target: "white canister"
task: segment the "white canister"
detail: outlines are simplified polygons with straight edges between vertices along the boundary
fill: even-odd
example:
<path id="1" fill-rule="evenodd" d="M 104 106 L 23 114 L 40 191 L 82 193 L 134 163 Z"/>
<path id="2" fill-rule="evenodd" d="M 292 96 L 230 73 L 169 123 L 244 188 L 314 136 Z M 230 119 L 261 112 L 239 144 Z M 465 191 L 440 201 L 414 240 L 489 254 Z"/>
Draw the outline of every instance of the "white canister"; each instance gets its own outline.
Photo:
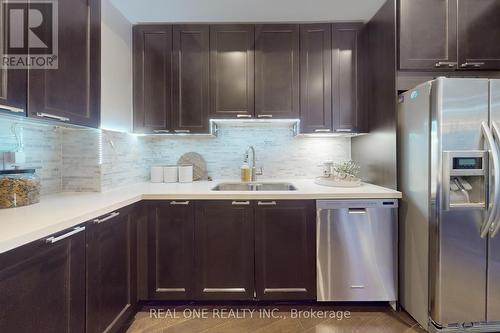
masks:
<path id="1" fill-rule="evenodd" d="M 161 166 L 153 166 L 152 168 L 151 166 L 150 178 L 152 183 L 162 183 L 163 181 L 163 167 Z"/>
<path id="2" fill-rule="evenodd" d="M 193 180 L 193 165 L 179 165 L 178 168 L 178 174 L 179 182 L 184 183 L 192 182 Z"/>
<path id="3" fill-rule="evenodd" d="M 174 183 L 178 181 L 178 166 L 176 165 L 169 165 L 171 166 L 167 166 L 163 167 L 163 181 L 166 183 Z"/>

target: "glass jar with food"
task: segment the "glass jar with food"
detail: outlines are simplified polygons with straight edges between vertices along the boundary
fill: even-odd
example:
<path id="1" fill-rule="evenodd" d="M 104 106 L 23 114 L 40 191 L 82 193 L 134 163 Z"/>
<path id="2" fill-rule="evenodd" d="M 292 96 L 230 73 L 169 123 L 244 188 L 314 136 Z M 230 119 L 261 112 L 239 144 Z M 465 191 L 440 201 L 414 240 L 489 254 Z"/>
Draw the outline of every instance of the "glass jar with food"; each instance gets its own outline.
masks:
<path id="1" fill-rule="evenodd" d="M 38 203 L 40 199 L 40 179 L 36 174 L 34 169 L 17 169 L 15 170 L 0 170 L 0 209 L 19 207 Z"/>

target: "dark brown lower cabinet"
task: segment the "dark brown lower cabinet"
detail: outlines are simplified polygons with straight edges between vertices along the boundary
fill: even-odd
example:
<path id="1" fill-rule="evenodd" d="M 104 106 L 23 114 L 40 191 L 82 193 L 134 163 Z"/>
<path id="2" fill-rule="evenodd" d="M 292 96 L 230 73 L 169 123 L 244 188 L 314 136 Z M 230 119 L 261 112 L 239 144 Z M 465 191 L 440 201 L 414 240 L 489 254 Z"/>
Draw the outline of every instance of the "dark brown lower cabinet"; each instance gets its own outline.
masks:
<path id="1" fill-rule="evenodd" d="M 254 213 L 251 201 L 197 201 L 196 206 L 195 229 L 195 249 L 196 273 L 195 298 L 199 300 L 250 300 L 254 298 Z"/>
<path id="2" fill-rule="evenodd" d="M 125 208 L 88 222 L 87 233 L 87 304 L 86 333 L 103 332 L 114 332 L 121 329 L 130 316 L 135 312 L 136 298 L 136 226 L 131 214 L 132 206 Z"/>
<path id="3" fill-rule="evenodd" d="M 52 237 L 36 241 L 0 255 L 0 332 L 30 333 L 35 332 L 43 333 L 62 332 L 85 332 L 85 227 L 76 227 L 62 232 Z"/>
<path id="4" fill-rule="evenodd" d="M 162 201 L 158 202 L 150 201 L 146 206 L 149 213 L 148 224 L 148 299 L 155 300 L 185 300 L 192 299 L 194 278 L 194 204 L 189 201 Z"/>
<path id="5" fill-rule="evenodd" d="M 255 210 L 255 275 L 257 300 L 314 300 L 316 296 L 316 273 L 315 200 L 303 201 L 291 200 L 289 201 L 258 201 Z"/>

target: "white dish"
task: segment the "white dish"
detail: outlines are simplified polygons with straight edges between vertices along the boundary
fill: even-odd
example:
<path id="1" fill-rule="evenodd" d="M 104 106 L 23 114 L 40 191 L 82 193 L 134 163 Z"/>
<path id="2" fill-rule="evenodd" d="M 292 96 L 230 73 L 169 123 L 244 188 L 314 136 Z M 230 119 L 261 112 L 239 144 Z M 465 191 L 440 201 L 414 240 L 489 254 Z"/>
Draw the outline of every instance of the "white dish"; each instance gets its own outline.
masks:
<path id="1" fill-rule="evenodd" d="M 316 177 L 315 179 L 315 183 L 319 185 L 333 187 L 347 187 L 345 188 L 353 187 L 357 187 L 361 186 L 361 180 L 359 179 L 356 181 L 346 181 L 332 178 L 328 177 L 329 178 L 323 177 Z"/>

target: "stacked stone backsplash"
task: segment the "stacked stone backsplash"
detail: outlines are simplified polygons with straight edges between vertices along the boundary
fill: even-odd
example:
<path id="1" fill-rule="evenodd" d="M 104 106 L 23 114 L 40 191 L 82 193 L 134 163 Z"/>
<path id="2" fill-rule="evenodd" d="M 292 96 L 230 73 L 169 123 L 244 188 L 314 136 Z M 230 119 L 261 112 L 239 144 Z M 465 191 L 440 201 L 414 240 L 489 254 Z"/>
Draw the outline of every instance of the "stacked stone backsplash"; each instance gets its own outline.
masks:
<path id="1" fill-rule="evenodd" d="M 192 151 L 200 153 L 207 161 L 208 173 L 215 180 L 238 179 L 245 151 L 249 145 L 253 145 L 257 152 L 257 166 L 264 168 L 264 174 L 260 179 L 297 178 L 313 178 L 321 173 L 319 165 L 326 160 L 342 161 L 350 158 L 350 138 L 306 137 L 295 137 L 288 124 L 261 125 L 253 123 L 220 124 L 217 137 L 201 136 L 143 136 L 105 130 L 60 127 L 27 119 L 0 115 L 0 152 L 22 150 L 26 155 L 26 162 L 17 166 L 24 168 L 36 168 L 42 183 L 42 194 L 48 194 L 66 191 L 105 191 L 131 184 L 149 180 L 149 168 L 153 165 L 175 164 L 182 154 Z"/>

